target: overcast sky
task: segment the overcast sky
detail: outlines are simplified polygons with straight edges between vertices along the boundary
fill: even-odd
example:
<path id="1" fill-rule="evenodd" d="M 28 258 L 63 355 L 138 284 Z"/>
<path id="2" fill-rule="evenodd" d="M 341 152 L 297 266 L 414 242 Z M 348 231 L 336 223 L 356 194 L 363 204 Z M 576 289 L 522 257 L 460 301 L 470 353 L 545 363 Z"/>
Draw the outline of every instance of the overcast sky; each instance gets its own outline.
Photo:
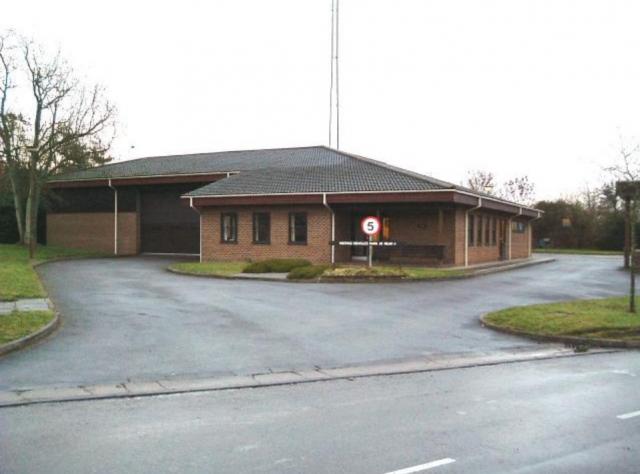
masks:
<path id="1" fill-rule="evenodd" d="M 461 182 L 469 169 L 485 169 L 495 172 L 501 180 L 526 173 L 535 181 L 540 199 L 571 193 L 603 179 L 600 166 L 614 160 L 619 133 L 631 141 L 640 134 L 640 1 L 503 0 L 499 1 L 413 0 L 341 0 L 340 22 L 341 148 L 457 183 Z M 59 46 L 77 71 L 87 78 L 105 85 L 120 114 L 114 154 L 118 159 L 179 153 L 328 144 L 331 0 L 292 0 L 124 1 L 22 0 L 1 5 L 0 28 L 14 29 L 42 43 Z"/>

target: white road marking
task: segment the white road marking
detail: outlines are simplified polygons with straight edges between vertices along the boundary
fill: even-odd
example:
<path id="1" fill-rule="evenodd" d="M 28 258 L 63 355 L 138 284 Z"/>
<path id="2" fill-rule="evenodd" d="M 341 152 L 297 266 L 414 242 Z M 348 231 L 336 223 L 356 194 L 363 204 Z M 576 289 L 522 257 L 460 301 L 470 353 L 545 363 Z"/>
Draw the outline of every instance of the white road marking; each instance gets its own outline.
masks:
<path id="1" fill-rule="evenodd" d="M 636 412 L 625 413 L 627 414 L 618 415 L 617 418 L 623 420 L 635 417 L 640 416 L 640 411 L 634 411 Z"/>
<path id="2" fill-rule="evenodd" d="M 444 458 L 439 460 L 433 461 L 428 463 L 393 471 L 386 473 L 387 474 L 409 474 L 423 471 L 455 462 L 455 460 L 450 458 Z"/>

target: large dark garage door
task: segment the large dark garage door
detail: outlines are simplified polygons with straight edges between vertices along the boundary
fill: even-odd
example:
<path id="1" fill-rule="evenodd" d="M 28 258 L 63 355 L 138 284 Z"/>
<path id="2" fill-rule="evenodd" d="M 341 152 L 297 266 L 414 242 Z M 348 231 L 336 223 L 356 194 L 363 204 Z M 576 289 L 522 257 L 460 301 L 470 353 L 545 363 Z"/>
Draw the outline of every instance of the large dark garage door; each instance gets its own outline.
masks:
<path id="1" fill-rule="evenodd" d="M 199 216 L 185 201 L 180 199 L 181 195 L 191 190 L 193 186 L 188 187 L 180 186 L 155 186 L 151 188 L 141 188 L 141 251 L 148 253 L 170 253 L 199 254 Z"/>

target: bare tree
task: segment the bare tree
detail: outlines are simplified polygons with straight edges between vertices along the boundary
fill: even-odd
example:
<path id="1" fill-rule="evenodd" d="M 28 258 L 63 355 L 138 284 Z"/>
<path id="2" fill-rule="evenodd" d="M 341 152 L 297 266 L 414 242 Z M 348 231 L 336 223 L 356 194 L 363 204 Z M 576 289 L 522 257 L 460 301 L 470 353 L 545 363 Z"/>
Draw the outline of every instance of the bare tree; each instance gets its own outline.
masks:
<path id="1" fill-rule="evenodd" d="M 604 168 L 611 176 L 615 181 L 636 181 L 640 180 L 640 144 L 636 143 L 628 146 L 620 133 L 616 161 L 610 166 Z M 635 200 L 625 202 L 625 213 L 626 217 L 625 232 L 624 255 L 624 268 L 630 268 L 632 256 L 631 251 L 632 246 L 631 242 L 634 231 L 632 222 L 636 221 L 637 210 Z"/>
<path id="2" fill-rule="evenodd" d="M 467 187 L 475 191 L 483 192 L 493 194 L 496 186 L 496 180 L 494 174 L 488 171 L 480 170 L 475 170 L 468 172 L 466 183 Z"/>
<path id="3" fill-rule="evenodd" d="M 619 134 L 619 143 L 617 153 L 617 158 L 613 164 L 603 169 L 616 180 L 623 180 L 634 181 L 640 179 L 640 144 L 636 143 L 632 145 L 626 144 L 624 138 Z"/>
<path id="4" fill-rule="evenodd" d="M 25 123 L 22 118 L 8 110 L 8 102 L 10 91 L 15 88 L 13 77 L 16 70 L 15 57 L 15 47 L 13 35 L 9 32 L 0 36 L 0 92 L 0 163 L 4 164 L 13 194 L 15 211 L 20 243 L 24 243 L 24 233 L 25 225 L 24 212 L 26 197 L 26 188 L 23 183 L 25 175 L 26 166 L 23 153 L 21 153 L 24 142 L 24 135 Z"/>
<path id="5" fill-rule="evenodd" d="M 16 212 L 23 216 L 23 239 L 30 247 L 30 258 L 34 255 L 37 238 L 37 228 L 38 210 L 43 186 L 49 176 L 73 165 L 79 154 L 69 152 L 73 144 L 82 149 L 88 148 L 95 151 L 96 147 L 102 149 L 102 136 L 113 129 L 115 109 L 104 97 L 104 90 L 99 86 L 85 87 L 73 76 L 73 72 L 58 52 L 49 55 L 45 50 L 27 39 L 18 39 L 13 51 L 19 50 L 24 74 L 31 98 L 31 111 L 23 114 L 9 111 L 6 107 L 9 91 L 16 86 L 11 79 L 11 74 L 15 69 L 17 55 L 4 54 L 2 64 L 6 75 L 1 91 L 3 100 L 1 110 L 3 155 L 7 163 L 22 164 L 28 182 L 21 191 L 26 195 L 24 209 L 16 207 Z M 4 35 L 5 40 L 11 35 Z"/>
<path id="6" fill-rule="evenodd" d="M 535 200 L 535 184 L 525 175 L 523 176 L 514 178 L 507 181 L 500 187 L 498 194 L 501 198 L 512 201 L 529 205 L 533 204 Z"/>

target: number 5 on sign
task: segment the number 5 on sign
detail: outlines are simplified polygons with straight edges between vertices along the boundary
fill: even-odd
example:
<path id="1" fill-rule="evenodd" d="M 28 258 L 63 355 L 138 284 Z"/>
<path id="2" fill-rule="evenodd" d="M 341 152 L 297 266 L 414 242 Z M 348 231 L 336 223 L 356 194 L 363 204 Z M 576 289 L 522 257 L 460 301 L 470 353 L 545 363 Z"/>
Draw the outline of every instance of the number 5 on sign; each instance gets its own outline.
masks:
<path id="1" fill-rule="evenodd" d="M 368 257 L 368 266 L 371 267 L 372 265 L 372 258 L 373 250 L 371 246 L 371 240 L 373 236 L 378 234 L 381 228 L 380 221 L 377 217 L 369 216 L 364 218 L 361 222 L 361 228 L 364 233 L 369 236 Z"/>
<path id="2" fill-rule="evenodd" d="M 361 224 L 361 228 L 364 233 L 369 236 L 377 235 L 379 233 L 381 226 L 380 221 L 377 217 L 369 216 L 362 219 Z"/>

